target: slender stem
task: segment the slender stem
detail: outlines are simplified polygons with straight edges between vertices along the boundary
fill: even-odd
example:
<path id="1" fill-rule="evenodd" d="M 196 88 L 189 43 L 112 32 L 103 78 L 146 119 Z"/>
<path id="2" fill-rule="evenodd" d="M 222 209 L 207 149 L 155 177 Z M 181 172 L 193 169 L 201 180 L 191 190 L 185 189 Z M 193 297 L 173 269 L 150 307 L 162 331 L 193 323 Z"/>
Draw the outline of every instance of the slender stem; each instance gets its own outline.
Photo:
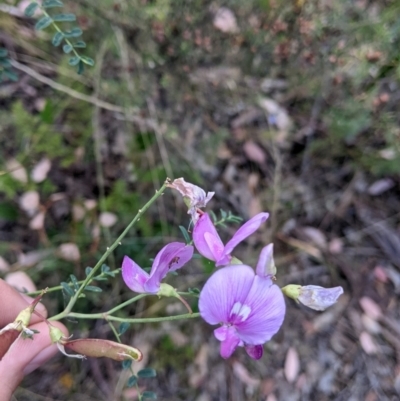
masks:
<path id="1" fill-rule="evenodd" d="M 58 291 L 63 289 L 64 288 L 60 285 L 61 286 L 56 286 L 48 288 L 46 292 L 47 293 Z M 110 277 L 110 275 L 105 273 L 101 273 L 101 274 L 93 278 L 94 281 L 97 280 Z M 40 294 L 42 290 L 37 290 L 39 291 L 35 291 L 26 293 L 26 295 L 30 296 L 34 296 Z M 112 273 L 111 272 L 115 274 L 120 272 L 122 270 L 120 268 L 107 272 L 110 273 Z M 78 284 L 82 284 L 85 280 L 80 280 L 79 282 L 78 280 Z M 72 288 L 73 288 L 73 284 L 71 283 L 66 283 Z"/>
<path id="2" fill-rule="evenodd" d="M 193 292 L 176 292 L 180 295 L 185 296 L 190 296 L 194 297 L 199 298 L 199 295 L 201 295 Z"/>
<path id="3" fill-rule="evenodd" d="M 106 260 L 111 253 L 120 245 L 122 240 L 137 221 L 139 221 L 141 217 L 154 202 L 161 196 L 165 189 L 167 184 L 166 180 L 163 185 L 143 207 L 143 208 L 139 210 L 137 214 L 121 234 L 115 241 L 106 251 L 83 282 L 72 298 L 70 300 L 64 311 L 57 315 L 52 318 L 54 320 L 58 320 L 67 316 L 71 311 L 73 307 L 78 299 L 80 295 L 84 290 L 87 285 L 91 282 L 97 271 L 102 265 Z"/>
<path id="4" fill-rule="evenodd" d="M 168 316 L 164 317 L 144 318 L 124 318 L 112 316 L 109 316 L 103 313 L 91 314 L 84 314 L 71 312 L 67 315 L 62 317 L 70 317 L 84 319 L 103 319 L 109 321 L 113 321 L 131 323 L 147 323 L 169 321 L 196 318 L 201 315 L 198 313 L 194 313 L 190 314 L 190 313 L 180 315 Z M 47 319 L 51 321 L 56 320 L 60 319 L 56 316 Z"/>
<path id="5" fill-rule="evenodd" d="M 54 28 L 60 33 L 63 34 L 63 38 L 66 43 L 71 46 L 72 50 L 72 51 L 75 55 L 77 57 L 81 60 L 82 59 L 78 52 L 76 50 L 73 45 L 69 39 L 65 37 L 63 32 L 56 23 L 51 16 L 51 15 L 48 14 L 45 8 L 41 7 L 40 8 L 44 15 L 50 18 L 51 18 L 52 22 L 51 23 Z"/>
<path id="6" fill-rule="evenodd" d="M 108 315 L 112 315 L 115 312 L 123 308 L 128 305 L 137 301 L 150 294 L 141 294 L 131 299 L 130 299 L 123 303 L 104 313 L 104 314 Z"/>
<path id="7" fill-rule="evenodd" d="M 116 338 L 119 343 L 121 343 L 120 337 L 118 333 L 113 324 L 109 321 L 106 323 L 108 323 Z"/>

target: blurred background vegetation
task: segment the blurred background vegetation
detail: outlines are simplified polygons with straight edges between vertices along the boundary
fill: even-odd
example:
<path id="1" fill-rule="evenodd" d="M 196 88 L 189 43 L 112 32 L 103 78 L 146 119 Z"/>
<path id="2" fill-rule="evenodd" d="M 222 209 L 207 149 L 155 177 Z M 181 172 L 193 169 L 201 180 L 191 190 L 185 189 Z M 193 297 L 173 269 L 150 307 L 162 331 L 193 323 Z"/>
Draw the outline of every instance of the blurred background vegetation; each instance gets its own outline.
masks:
<path id="1" fill-rule="evenodd" d="M 157 368 L 158 378 L 144 383 L 164 400 L 393 400 L 400 396 L 399 328 L 400 244 L 400 130 L 399 126 L 400 72 L 400 2 L 396 0 L 327 1 L 237 0 L 65 0 L 62 12 L 76 14 L 77 22 L 59 22 L 66 30 L 79 26 L 87 46 L 81 53 L 95 61 L 79 75 L 69 61 L 72 55 L 53 45 L 54 27 L 34 30 L 40 15 L 24 16 L 29 1 L 0 0 L 0 276 L 25 271 L 39 288 L 57 285 L 73 274 L 80 279 L 162 183 L 166 177 L 186 179 L 216 193 L 210 208 L 229 210 L 245 219 L 265 210 L 271 213 L 269 224 L 237 252 L 239 257 L 254 265 L 260 248 L 272 240 L 275 244 L 279 284 L 294 282 L 328 286 L 343 285 L 346 295 L 336 309 L 319 316 L 288 302 L 288 314 L 283 332 L 267 345 L 266 357 L 258 364 L 237 352 L 231 362 L 220 361 L 210 328 L 199 322 L 131 327 L 123 339 L 148 353 L 142 365 Z M 16 399 L 135 399 L 135 391 L 126 388 L 126 375 L 119 365 L 105 361 L 73 362 L 61 358 L 25 380 Z M 177 225 L 189 226 L 183 201 L 169 192 L 140 221 L 107 264 L 117 270 L 125 253 L 145 267 L 157 251 L 170 240 L 183 240 Z M 100 284 L 104 293 L 94 293 L 77 305 L 77 312 L 101 312 L 132 296 L 118 277 Z M 148 316 L 180 312 L 180 306 L 170 301 L 150 299 L 124 311 L 123 315 Z M 206 262 L 195 261 L 173 280 L 179 288 L 200 287 L 211 271 Z M 74 336 L 114 337 L 109 327 L 102 322 L 68 322 Z M 395 324 L 369 321 L 358 300 L 373 299 Z M 45 301 L 54 314 L 64 306 L 61 291 Z M 221 233 L 228 237 L 237 228 L 231 225 Z"/>

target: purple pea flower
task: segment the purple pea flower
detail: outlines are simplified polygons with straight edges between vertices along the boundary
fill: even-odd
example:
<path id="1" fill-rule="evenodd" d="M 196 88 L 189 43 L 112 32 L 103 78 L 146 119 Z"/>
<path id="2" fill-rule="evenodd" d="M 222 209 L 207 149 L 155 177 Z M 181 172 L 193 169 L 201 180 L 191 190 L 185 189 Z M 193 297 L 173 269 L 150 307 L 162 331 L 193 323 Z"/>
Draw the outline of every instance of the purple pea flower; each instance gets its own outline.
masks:
<path id="1" fill-rule="evenodd" d="M 211 325 L 220 324 L 222 325 L 213 332 L 215 336 L 221 343 L 220 353 L 223 358 L 230 358 L 237 346 L 244 346 L 250 357 L 254 359 L 260 359 L 263 354 L 263 344 L 271 339 L 281 327 L 285 313 L 285 303 L 283 295 L 279 287 L 273 284 L 269 274 L 261 272 L 261 263 L 257 267 L 257 275 L 249 265 L 233 265 L 225 267 L 215 272 L 207 281 L 201 292 L 199 300 L 199 310 L 203 319 Z"/>
<path id="2" fill-rule="evenodd" d="M 194 249 L 193 246 L 178 242 L 171 242 L 160 250 L 153 262 L 150 274 L 145 271 L 131 259 L 127 256 L 124 257 L 122 265 L 122 276 L 126 284 L 132 291 L 140 293 L 149 293 L 156 294 L 160 289 L 161 280 L 166 276 L 168 272 L 177 270 L 187 263 L 192 257 Z"/>
<path id="3" fill-rule="evenodd" d="M 260 213 L 258 214 L 241 226 L 228 243 L 224 246 L 221 239 L 218 234 L 215 227 L 207 213 L 204 213 L 198 220 L 193 229 L 193 241 L 199 253 L 208 259 L 215 262 L 217 267 L 227 265 L 231 262 L 232 258 L 231 253 L 236 246 L 246 238 L 256 231 L 262 223 L 266 221 L 269 215 L 268 213 Z"/>

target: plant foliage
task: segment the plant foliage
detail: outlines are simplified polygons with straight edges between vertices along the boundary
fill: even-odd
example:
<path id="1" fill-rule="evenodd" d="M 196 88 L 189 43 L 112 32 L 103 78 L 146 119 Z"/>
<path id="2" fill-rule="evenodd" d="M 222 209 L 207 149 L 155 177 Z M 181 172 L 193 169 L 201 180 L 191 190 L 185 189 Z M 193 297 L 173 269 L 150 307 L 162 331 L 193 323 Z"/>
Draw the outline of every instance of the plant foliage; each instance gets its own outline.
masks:
<path id="1" fill-rule="evenodd" d="M 78 27 L 67 27 L 70 29 L 64 29 L 65 23 L 69 24 L 76 21 L 76 15 L 72 13 L 55 13 L 48 11 L 57 8 L 62 8 L 64 5 L 62 1 L 58 0 L 47 0 L 40 4 L 36 2 L 32 2 L 25 8 L 25 15 L 29 17 L 34 17 L 35 11 L 40 10 L 42 15 L 37 21 L 35 25 L 35 30 L 43 30 L 51 26 L 54 28 L 55 32 L 51 42 L 53 46 L 57 47 L 64 43 L 62 47 L 64 53 L 72 55 L 68 61 L 69 65 L 76 67 L 78 74 L 82 74 L 84 70 L 85 65 L 93 66 L 95 61 L 91 58 L 81 54 L 77 49 L 81 49 L 86 47 L 86 43 L 82 40 L 75 40 L 82 35 L 82 30 Z"/>

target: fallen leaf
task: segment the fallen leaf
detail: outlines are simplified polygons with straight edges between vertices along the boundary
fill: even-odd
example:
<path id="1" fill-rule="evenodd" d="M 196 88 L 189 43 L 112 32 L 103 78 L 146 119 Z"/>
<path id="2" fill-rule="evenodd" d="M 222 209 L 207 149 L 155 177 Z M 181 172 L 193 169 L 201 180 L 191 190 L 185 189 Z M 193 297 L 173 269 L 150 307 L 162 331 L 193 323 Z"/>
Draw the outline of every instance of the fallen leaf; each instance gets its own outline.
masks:
<path id="1" fill-rule="evenodd" d="M 102 227 L 104 227 L 108 228 L 113 226 L 117 221 L 117 217 L 114 213 L 108 212 L 102 212 L 99 217 L 99 222 Z"/>
<path id="2" fill-rule="evenodd" d="M 269 98 L 260 98 L 259 103 L 260 107 L 264 109 L 267 114 L 268 121 L 271 126 L 275 126 L 278 130 L 278 135 L 273 139 L 278 143 L 283 144 L 286 140 L 289 132 L 292 126 L 292 121 L 288 114 L 286 110 L 282 107 L 275 101 Z"/>
<path id="3" fill-rule="evenodd" d="M 43 229 L 44 225 L 45 217 L 45 212 L 43 211 L 41 211 L 35 215 L 31 220 L 29 224 L 29 227 L 33 230 L 39 230 Z"/>
<path id="4" fill-rule="evenodd" d="M 84 201 L 84 205 L 87 210 L 89 211 L 94 209 L 97 205 L 97 201 L 92 199 L 88 199 Z"/>
<path id="5" fill-rule="evenodd" d="M 293 383 L 296 379 L 299 373 L 300 369 L 300 363 L 299 356 L 297 351 L 294 347 L 290 347 L 287 352 L 285 362 L 284 369 L 284 373 L 286 378 L 289 383 Z"/>
<path id="6" fill-rule="evenodd" d="M 361 307 L 365 313 L 367 315 L 374 320 L 379 320 L 382 315 L 382 311 L 378 304 L 370 298 L 368 297 L 362 297 L 359 301 Z"/>
<path id="7" fill-rule="evenodd" d="M 245 154 L 249 160 L 260 165 L 262 165 L 266 163 L 266 156 L 265 152 L 258 144 L 251 140 L 245 142 L 243 146 L 243 150 Z"/>
<path id="8" fill-rule="evenodd" d="M 76 204 L 75 203 L 72 207 L 72 212 L 73 220 L 77 222 L 82 221 L 85 216 L 86 212 L 84 207 L 80 205 Z"/>
<path id="9" fill-rule="evenodd" d="M 244 365 L 238 361 L 234 361 L 236 362 L 233 362 L 233 372 L 236 377 L 242 382 L 248 386 L 254 388 L 258 387 L 260 384 L 260 379 L 251 376 L 251 375 Z"/>
<path id="10" fill-rule="evenodd" d="M 220 7 L 217 11 L 214 17 L 213 24 L 215 28 L 225 33 L 235 33 L 239 31 L 235 15 L 231 10 L 225 7 Z"/>
<path id="11" fill-rule="evenodd" d="M 11 159 L 7 161 L 6 166 L 7 172 L 16 180 L 21 182 L 25 184 L 28 182 L 28 177 L 27 173 L 25 169 L 21 164 L 20 162 L 15 159 Z"/>
<path id="12" fill-rule="evenodd" d="M 364 327 L 369 333 L 374 334 L 379 334 L 381 331 L 381 327 L 379 323 L 366 314 L 362 314 L 361 319 L 362 323 Z"/>
<path id="13" fill-rule="evenodd" d="M 17 271 L 17 272 L 8 273 L 5 277 L 5 281 L 11 286 L 17 289 L 18 291 L 23 292 L 31 292 L 36 290 L 36 287 L 32 280 L 26 273 L 21 271 Z"/>
<path id="14" fill-rule="evenodd" d="M 339 238 L 334 238 L 329 242 L 328 246 L 329 252 L 332 254 L 338 254 L 342 253 L 344 244 L 343 245 L 343 240 Z"/>
<path id="15" fill-rule="evenodd" d="M 378 347 L 375 342 L 371 335 L 365 331 L 363 331 L 360 335 L 359 339 L 361 347 L 362 347 L 365 353 L 369 355 L 378 353 Z"/>
<path id="16" fill-rule="evenodd" d="M 44 158 L 38 162 L 34 167 L 32 170 L 31 174 L 31 178 L 34 182 L 39 183 L 45 180 L 51 168 L 51 163 L 50 159 L 46 158 Z"/>
<path id="17" fill-rule="evenodd" d="M 34 266 L 46 258 L 53 253 L 53 250 L 48 249 L 46 250 L 34 251 L 26 253 L 20 253 L 18 256 L 17 263 L 19 267 L 26 268 Z"/>
<path id="18" fill-rule="evenodd" d="M 39 207 L 40 203 L 40 199 L 39 194 L 37 191 L 28 191 L 21 195 L 21 196 L 19 200 L 19 205 L 21 208 L 23 210 L 30 216 L 34 215 L 37 211 Z"/>
<path id="19" fill-rule="evenodd" d="M 79 249 L 76 244 L 72 243 L 67 243 L 60 245 L 58 248 L 58 253 L 61 258 L 68 261 L 79 261 L 80 259 L 80 253 Z"/>
<path id="20" fill-rule="evenodd" d="M 325 234 L 320 230 L 316 228 L 308 226 L 309 227 L 303 227 L 301 230 L 311 242 L 319 248 L 323 250 L 327 249 L 327 242 Z"/>
<path id="21" fill-rule="evenodd" d="M 389 190 L 395 186 L 395 182 L 392 179 L 388 178 L 384 178 L 386 179 L 381 179 L 374 182 L 368 189 L 368 193 L 373 196 L 377 196 Z"/>

